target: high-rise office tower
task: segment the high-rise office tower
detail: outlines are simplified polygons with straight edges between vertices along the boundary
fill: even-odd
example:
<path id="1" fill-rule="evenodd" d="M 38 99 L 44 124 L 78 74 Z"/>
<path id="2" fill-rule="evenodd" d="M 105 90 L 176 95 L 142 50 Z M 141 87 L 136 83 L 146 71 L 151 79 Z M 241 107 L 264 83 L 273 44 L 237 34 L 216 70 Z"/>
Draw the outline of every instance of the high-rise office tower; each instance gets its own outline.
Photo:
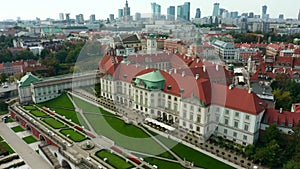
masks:
<path id="1" fill-rule="evenodd" d="M 171 20 L 175 20 L 175 6 L 169 6 L 169 8 L 167 8 L 167 19 L 173 21 Z"/>
<path id="2" fill-rule="evenodd" d="M 221 8 L 219 10 L 219 15 L 222 16 L 223 12 L 227 9 Z"/>
<path id="3" fill-rule="evenodd" d="M 266 19 L 267 17 L 267 7 L 268 6 L 264 5 L 262 7 L 262 19 Z"/>
<path id="4" fill-rule="evenodd" d="M 110 22 L 112 22 L 116 19 L 114 19 L 114 14 L 110 14 L 109 17 Z"/>
<path id="5" fill-rule="evenodd" d="M 124 16 L 123 9 L 118 9 L 118 18 L 122 18 Z"/>
<path id="6" fill-rule="evenodd" d="M 184 6 L 181 5 L 177 6 L 177 19 L 183 19 L 183 7 Z"/>
<path id="7" fill-rule="evenodd" d="M 67 23 L 70 23 L 70 13 L 67 13 L 65 14 Z"/>
<path id="8" fill-rule="evenodd" d="M 91 14 L 93 15 L 90 15 L 90 20 L 88 20 L 92 23 L 95 22 L 96 18 L 95 19 L 95 14 Z"/>
<path id="9" fill-rule="evenodd" d="M 76 15 L 76 22 L 79 24 L 83 24 L 84 22 L 84 18 L 83 14 L 78 14 L 80 15 Z"/>
<path id="10" fill-rule="evenodd" d="M 201 18 L 201 11 L 199 7 L 198 9 L 197 7 L 196 12 L 195 18 Z"/>
<path id="11" fill-rule="evenodd" d="M 218 16 L 219 14 L 219 5 L 221 4 L 217 3 L 214 3 L 213 12 L 212 16 Z"/>
<path id="12" fill-rule="evenodd" d="M 250 12 L 248 18 L 254 18 L 254 13 L 252 12 Z"/>
<path id="13" fill-rule="evenodd" d="M 64 20 L 64 14 L 63 13 L 59 13 L 59 20 L 62 21 Z"/>
<path id="14" fill-rule="evenodd" d="M 160 5 L 155 3 L 151 3 L 151 7 L 152 17 L 154 19 L 159 19 L 161 16 L 161 6 Z"/>
<path id="15" fill-rule="evenodd" d="M 238 12 L 236 11 L 232 12 L 230 12 L 230 17 L 233 18 L 238 18 Z"/>
<path id="16" fill-rule="evenodd" d="M 185 2 L 183 5 L 183 19 L 187 21 L 190 21 L 190 2 Z"/>
<path id="17" fill-rule="evenodd" d="M 283 20 L 284 18 L 284 14 L 279 14 L 279 19 Z"/>
<path id="18" fill-rule="evenodd" d="M 141 13 L 136 12 L 135 15 L 135 21 L 137 21 L 141 20 Z"/>
<path id="19" fill-rule="evenodd" d="M 298 17 L 298 21 L 300 21 L 300 11 L 299 9 Z"/>

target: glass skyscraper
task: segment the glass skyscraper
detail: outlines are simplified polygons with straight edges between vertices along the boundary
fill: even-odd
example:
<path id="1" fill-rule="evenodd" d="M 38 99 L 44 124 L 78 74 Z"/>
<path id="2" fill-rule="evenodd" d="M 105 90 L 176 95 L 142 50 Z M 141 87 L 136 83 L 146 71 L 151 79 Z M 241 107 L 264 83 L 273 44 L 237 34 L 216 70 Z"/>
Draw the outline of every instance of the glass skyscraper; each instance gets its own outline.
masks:
<path id="1" fill-rule="evenodd" d="M 167 8 L 167 19 L 170 20 L 175 20 L 175 6 L 169 6 L 171 7 Z"/>
<path id="2" fill-rule="evenodd" d="M 217 3 L 214 3 L 213 12 L 212 16 L 218 16 L 219 14 L 219 5 L 221 4 Z"/>

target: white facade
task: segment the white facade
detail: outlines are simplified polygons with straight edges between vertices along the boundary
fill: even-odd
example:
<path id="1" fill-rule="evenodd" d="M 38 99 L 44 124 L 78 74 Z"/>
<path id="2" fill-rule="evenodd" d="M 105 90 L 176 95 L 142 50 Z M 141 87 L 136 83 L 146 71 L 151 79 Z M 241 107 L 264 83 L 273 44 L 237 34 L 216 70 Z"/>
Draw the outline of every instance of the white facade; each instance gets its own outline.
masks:
<path id="1" fill-rule="evenodd" d="M 231 62 L 235 62 L 239 60 L 239 51 L 236 49 L 234 47 L 231 43 L 227 43 L 219 40 L 217 40 L 212 43 L 212 44 L 215 48 L 215 56 L 219 56 L 221 60 Z"/>

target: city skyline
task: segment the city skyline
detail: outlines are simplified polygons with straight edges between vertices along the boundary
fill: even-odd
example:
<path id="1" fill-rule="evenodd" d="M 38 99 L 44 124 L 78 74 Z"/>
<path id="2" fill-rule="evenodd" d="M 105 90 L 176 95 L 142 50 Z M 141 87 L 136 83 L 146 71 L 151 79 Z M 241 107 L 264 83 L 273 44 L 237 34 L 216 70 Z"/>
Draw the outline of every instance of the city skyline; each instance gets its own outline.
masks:
<path id="1" fill-rule="evenodd" d="M 19 1 L 17 7 L 14 1 L 7 1 L 4 8 L 0 11 L 0 20 L 4 20 L 11 19 L 16 20 L 18 16 L 23 20 L 32 20 L 38 17 L 42 19 L 50 18 L 55 19 L 59 19 L 59 13 L 71 13 L 71 18 L 75 18 L 76 15 L 83 14 L 87 18 L 94 13 L 97 19 L 105 19 L 109 17 L 109 14 L 113 14 L 118 17 L 118 9 L 125 7 L 125 0 L 112 0 L 108 2 L 102 3 L 96 0 L 89 0 L 84 2 L 77 0 L 72 1 L 72 3 L 55 0 L 48 4 L 41 4 L 36 0 L 29 0 L 27 1 Z M 137 12 L 144 14 L 151 14 L 151 3 L 155 2 L 161 5 L 161 15 L 167 15 L 167 9 L 170 5 L 177 6 L 187 2 L 191 2 L 191 18 L 195 17 L 196 8 L 200 8 L 203 17 L 212 15 L 214 3 L 220 3 L 220 8 L 224 8 L 230 11 L 239 11 L 239 13 L 249 12 L 253 12 L 257 15 L 261 15 L 263 5 L 267 5 L 267 13 L 270 14 L 270 18 L 278 18 L 279 14 L 284 14 L 284 18 L 297 18 L 300 4 L 299 0 L 290 0 L 288 4 L 284 1 L 274 0 L 275 1 L 265 0 L 241 1 L 229 0 L 203 1 L 189 0 L 191 1 L 183 0 L 166 0 L 162 1 L 148 0 L 129 0 L 128 3 L 131 10 L 131 15 Z"/>

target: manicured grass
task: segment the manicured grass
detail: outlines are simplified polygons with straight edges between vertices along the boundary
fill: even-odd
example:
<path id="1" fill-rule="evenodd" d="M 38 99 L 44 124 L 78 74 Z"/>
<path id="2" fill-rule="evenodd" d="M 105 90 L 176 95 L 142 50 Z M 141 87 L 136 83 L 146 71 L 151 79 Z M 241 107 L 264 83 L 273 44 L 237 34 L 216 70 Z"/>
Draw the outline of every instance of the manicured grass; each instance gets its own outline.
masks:
<path id="1" fill-rule="evenodd" d="M 158 155 L 167 158 L 174 159 L 174 157 L 170 154 L 162 147 L 143 131 L 139 128 L 133 125 L 127 124 L 122 120 L 115 117 L 111 117 L 112 114 L 97 107 L 80 99 L 73 97 L 77 105 L 84 110 L 88 112 L 92 112 L 96 114 L 85 114 L 86 118 L 93 127 L 97 133 L 97 134 L 102 135 L 109 138 L 115 142 L 116 144 L 128 149 L 134 150 L 147 153 L 154 155 Z M 111 115 L 109 116 L 102 116 L 105 115 Z"/>
<path id="2" fill-rule="evenodd" d="M 77 119 L 77 114 L 75 110 L 68 110 L 60 108 L 51 108 L 52 111 L 53 109 L 56 113 L 62 115 L 60 116 L 64 116 L 68 119 L 69 119 L 73 120 L 71 121 L 77 124 L 81 125 L 79 122 L 78 117 Z"/>
<path id="3" fill-rule="evenodd" d="M 106 150 L 102 150 L 97 152 L 96 153 L 95 155 L 103 160 L 105 158 L 107 158 L 107 161 L 106 162 L 115 168 L 122 169 L 126 169 L 134 167 L 134 165 L 129 162 L 127 163 L 125 159 L 122 158 L 115 154 L 113 154 Z"/>
<path id="4" fill-rule="evenodd" d="M 75 142 L 80 142 L 86 139 L 86 137 L 80 133 L 76 131 L 75 131 L 72 129 L 63 129 L 59 131 L 66 136 L 69 135 L 69 138 Z"/>
<path id="5" fill-rule="evenodd" d="M 190 162 L 193 162 L 195 166 L 200 167 L 202 167 L 208 169 L 222 168 L 223 169 L 233 169 L 233 167 L 226 165 L 226 164 L 219 161 L 200 152 L 182 144 L 166 138 L 162 136 L 157 135 L 156 138 L 157 138 L 163 143 L 167 146 L 182 159 L 185 159 Z"/>
<path id="6" fill-rule="evenodd" d="M 47 114 L 39 110 L 31 110 L 30 113 L 37 117 L 42 117 L 47 116 Z"/>
<path id="7" fill-rule="evenodd" d="M 5 123 L 10 123 L 15 121 L 13 119 L 9 117 L 10 118 L 6 118 Z"/>
<path id="8" fill-rule="evenodd" d="M 150 158 L 145 158 L 144 160 L 152 165 L 156 165 L 159 168 L 163 168 L 161 169 L 165 168 L 178 169 L 183 169 L 185 168 L 178 163 L 171 162 L 159 159 L 148 157 Z"/>
<path id="9" fill-rule="evenodd" d="M 42 120 L 53 128 L 56 129 L 64 128 L 65 127 L 64 124 L 58 121 L 53 118 L 45 118 Z"/>
<path id="10" fill-rule="evenodd" d="M 30 135 L 31 136 L 29 136 L 22 138 L 27 144 L 31 144 L 32 143 L 37 142 L 37 139 Z"/>
<path id="11" fill-rule="evenodd" d="M 15 153 L 15 151 L 9 146 L 7 142 L 3 141 L 2 142 L 3 144 L 9 152 L 11 154 Z"/>
<path id="12" fill-rule="evenodd" d="M 19 132 L 26 131 L 20 126 L 16 126 L 11 128 L 14 132 Z"/>
<path id="13" fill-rule="evenodd" d="M 53 107 L 60 107 L 65 108 L 74 109 L 74 107 L 72 103 L 69 99 L 67 95 L 68 94 L 63 93 L 65 94 L 63 94 L 56 98 L 46 102 L 40 104 L 43 106 L 45 106 L 51 108 L 51 111 Z"/>
<path id="14" fill-rule="evenodd" d="M 26 110 L 36 110 L 36 109 L 33 105 L 30 105 L 22 107 Z"/>

